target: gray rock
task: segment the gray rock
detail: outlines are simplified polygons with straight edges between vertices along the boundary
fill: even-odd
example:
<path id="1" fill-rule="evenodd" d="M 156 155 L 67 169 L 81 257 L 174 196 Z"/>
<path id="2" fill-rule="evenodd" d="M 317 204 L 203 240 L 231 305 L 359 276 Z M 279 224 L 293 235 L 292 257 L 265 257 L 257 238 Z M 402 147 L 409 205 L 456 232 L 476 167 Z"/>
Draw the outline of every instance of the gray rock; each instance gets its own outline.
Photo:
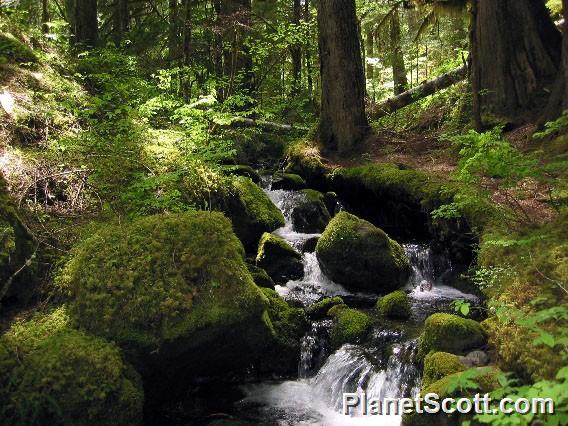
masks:
<path id="1" fill-rule="evenodd" d="M 489 361 L 489 356 L 485 352 L 480 350 L 476 350 L 471 352 L 464 356 L 460 356 L 460 360 L 466 367 L 477 367 L 484 366 L 488 365 Z"/>

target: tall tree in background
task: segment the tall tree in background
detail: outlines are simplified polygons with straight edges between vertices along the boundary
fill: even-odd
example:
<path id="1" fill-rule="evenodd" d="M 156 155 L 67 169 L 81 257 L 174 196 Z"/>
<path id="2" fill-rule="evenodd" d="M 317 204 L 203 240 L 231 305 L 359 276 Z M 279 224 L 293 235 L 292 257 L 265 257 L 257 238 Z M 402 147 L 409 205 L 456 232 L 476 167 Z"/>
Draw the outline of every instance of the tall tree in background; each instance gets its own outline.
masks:
<path id="1" fill-rule="evenodd" d="M 322 89 L 321 110 L 319 128 L 319 139 L 324 149 L 344 154 L 355 149 L 365 136 L 368 130 L 368 124 L 365 112 L 365 86 L 358 24 L 354 0 L 318 0 L 318 9 L 319 41 L 321 84 Z"/>
<path id="2" fill-rule="evenodd" d="M 301 84 L 301 65 L 302 52 L 300 43 L 296 42 L 290 48 L 291 53 L 292 65 L 292 94 L 298 94 Z M 301 0 L 293 0 L 292 11 L 292 23 L 299 26 L 302 13 Z"/>
<path id="3" fill-rule="evenodd" d="M 397 95 L 408 89 L 408 83 L 406 69 L 404 61 L 404 57 L 401 44 L 401 28 L 398 3 L 392 12 L 390 20 L 390 39 L 392 52 L 391 55 L 391 59 L 393 72 L 394 88 L 394 94 Z"/>
<path id="4" fill-rule="evenodd" d="M 97 5 L 97 0 L 67 0 L 66 5 L 67 11 L 73 43 L 89 46 L 95 46 L 98 41 L 98 28 Z"/>
<path id="5" fill-rule="evenodd" d="M 471 38 L 472 80 L 475 114 L 478 126 L 480 122 L 480 114 L 483 107 L 489 111 L 509 117 L 521 116 L 545 102 L 548 97 L 551 83 L 555 78 L 559 69 L 561 37 L 559 32 L 554 26 L 543 0 L 474 0 L 473 5 L 473 14 Z"/>
<path id="6" fill-rule="evenodd" d="M 114 0 L 113 21 L 113 37 L 117 46 L 123 39 L 125 34 L 129 28 L 129 7 L 128 0 Z"/>

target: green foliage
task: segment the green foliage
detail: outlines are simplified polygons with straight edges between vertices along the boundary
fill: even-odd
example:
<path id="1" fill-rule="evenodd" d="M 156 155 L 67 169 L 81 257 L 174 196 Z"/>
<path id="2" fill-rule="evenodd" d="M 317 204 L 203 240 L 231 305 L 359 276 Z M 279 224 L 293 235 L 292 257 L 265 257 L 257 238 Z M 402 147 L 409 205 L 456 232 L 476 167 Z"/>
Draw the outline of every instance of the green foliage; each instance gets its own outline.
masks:
<path id="1" fill-rule="evenodd" d="M 568 110 L 564 111 L 560 117 L 553 121 L 545 123 L 543 131 L 536 132 L 533 136 L 534 139 L 540 140 L 548 138 L 548 137 L 557 135 L 564 132 L 568 126 Z"/>
<path id="2" fill-rule="evenodd" d="M 471 310 L 471 304 L 463 299 L 458 299 L 453 301 L 452 302 L 451 304 L 455 311 L 455 312 L 460 314 L 466 318 L 469 314 Z"/>
<path id="3" fill-rule="evenodd" d="M 524 178 L 537 176 L 538 172 L 535 161 L 522 154 L 501 137 L 502 128 L 497 127 L 490 131 L 481 133 L 472 130 L 464 135 L 451 137 L 450 140 L 458 146 L 460 158 L 458 165 L 457 177 L 462 181 L 468 183 L 478 182 L 482 177 L 501 178 L 504 185 L 512 185 Z"/>
<path id="4" fill-rule="evenodd" d="M 25 63 L 30 64 L 36 63 L 38 59 L 34 51 L 11 34 L 9 33 L 0 33 L 0 63 L 6 62 L 11 62 L 19 64 Z"/>

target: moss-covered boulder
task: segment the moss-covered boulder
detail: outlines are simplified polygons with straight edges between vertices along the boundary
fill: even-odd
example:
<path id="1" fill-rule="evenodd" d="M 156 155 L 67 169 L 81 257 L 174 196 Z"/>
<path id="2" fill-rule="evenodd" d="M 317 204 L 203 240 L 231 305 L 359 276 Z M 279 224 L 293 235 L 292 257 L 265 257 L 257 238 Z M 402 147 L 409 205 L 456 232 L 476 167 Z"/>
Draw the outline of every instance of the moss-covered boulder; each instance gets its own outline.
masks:
<path id="1" fill-rule="evenodd" d="M 323 163 L 322 158 L 317 147 L 308 143 L 299 143 L 289 147 L 287 154 L 287 164 L 285 170 L 286 173 L 293 173 L 302 176 L 310 187 L 320 190 L 326 190 L 327 186 L 327 181 L 326 177 L 327 169 Z"/>
<path id="2" fill-rule="evenodd" d="M 262 356 L 260 362 L 262 372 L 267 372 L 281 374 L 292 374 L 297 372 L 297 368 L 300 357 L 301 339 L 307 328 L 308 324 L 307 318 L 303 309 L 290 307 L 273 289 L 262 288 L 262 290 L 268 299 L 268 314 L 275 331 L 274 338 L 266 351 Z"/>
<path id="3" fill-rule="evenodd" d="M 109 225 L 75 247 L 68 262 L 57 277 L 58 286 L 68 295 L 71 315 L 83 329 L 116 342 L 143 373 L 159 371 L 165 380 L 168 372 L 194 374 L 221 374 L 229 369 L 237 369 L 250 363 L 273 331 L 266 314 L 266 298 L 254 283 L 245 264 L 243 247 L 233 232 L 230 221 L 218 212 L 189 212 L 181 214 L 159 215 L 141 218 L 129 223 Z"/>
<path id="4" fill-rule="evenodd" d="M 273 234 L 265 233 L 260 240 L 256 260 L 257 266 L 262 267 L 277 284 L 284 284 L 288 281 L 302 278 L 304 273 L 301 254 L 297 252 L 294 248 L 281 238 Z"/>
<path id="5" fill-rule="evenodd" d="M 251 179 L 254 183 L 258 184 L 261 180 L 260 176 L 251 166 L 245 165 L 225 165 L 221 167 L 221 172 L 229 176 L 243 176 Z"/>
<path id="6" fill-rule="evenodd" d="M 271 189 L 276 190 L 301 190 L 306 188 L 306 183 L 302 177 L 296 174 L 290 173 L 274 173 Z"/>
<path id="7" fill-rule="evenodd" d="M 316 190 L 307 189 L 302 191 L 302 199 L 292 211 L 292 220 L 294 229 L 299 232 L 308 233 L 319 233 L 323 231 L 331 219 L 331 216 L 325 204 L 324 195 Z"/>
<path id="8" fill-rule="evenodd" d="M 459 356 L 445 352 L 433 352 L 425 356 L 424 364 L 422 380 L 422 384 L 424 388 L 448 375 L 463 371 L 467 368 L 465 366 L 460 360 Z"/>
<path id="9" fill-rule="evenodd" d="M 9 33 L 4 33 L 0 32 L 0 64 L 3 57 L 5 61 L 13 63 L 35 63 L 38 59 L 32 49 Z"/>
<path id="10" fill-rule="evenodd" d="M 478 322 L 447 313 L 436 313 L 431 315 L 426 319 L 424 329 L 419 341 L 419 351 L 418 355 L 420 359 L 432 351 L 448 352 L 455 354 L 461 354 L 468 350 L 483 346 L 486 342 L 486 338 L 481 326 Z"/>
<path id="11" fill-rule="evenodd" d="M 410 263 L 401 246 L 395 241 L 389 238 L 385 232 L 366 221 L 346 212 L 340 212 L 329 223 L 318 242 L 316 249 L 317 258 L 323 270 L 330 279 L 350 289 L 368 291 L 385 294 L 398 289 L 405 284 L 410 273 Z"/>
<path id="12" fill-rule="evenodd" d="M 256 250 L 259 240 L 264 232 L 271 232 L 285 225 L 284 217 L 282 213 L 272 202 L 266 193 L 250 179 L 245 177 L 237 177 L 233 182 L 233 196 L 228 199 L 225 211 L 232 221 L 235 232 L 246 248 L 247 252 L 252 252 Z"/>
<path id="13" fill-rule="evenodd" d="M 33 294 L 35 279 L 34 275 L 37 270 L 37 264 L 34 260 L 34 256 L 36 244 L 29 231 L 19 218 L 15 205 L 9 197 L 4 179 L 0 174 L 0 289 L 10 282 L 4 294 L 0 295 L 0 303 L 6 303 L 10 301 L 25 302 L 29 300 Z M 14 275 L 16 271 L 20 272 L 15 276 Z"/>
<path id="14" fill-rule="evenodd" d="M 411 306 L 409 297 L 403 290 L 398 290 L 384 296 L 377 301 L 376 307 L 379 314 L 387 318 L 398 319 L 408 319 L 411 315 Z"/>
<path id="15" fill-rule="evenodd" d="M 265 270 L 251 263 L 247 263 L 247 267 L 252 277 L 255 284 L 260 287 L 274 289 L 275 287 L 275 283 Z"/>
<path id="16" fill-rule="evenodd" d="M 33 320 L 15 323 L 0 339 L 0 423 L 7 424 L 114 425 L 133 425 L 141 423 L 144 397 L 140 378 L 133 368 L 124 362 L 119 348 L 99 337 L 91 336 L 71 328 L 64 309 L 60 308 L 46 315 L 38 315 Z"/>
<path id="17" fill-rule="evenodd" d="M 338 348 L 344 344 L 349 343 L 361 343 L 367 336 L 372 326 L 373 322 L 370 316 L 363 312 L 355 309 L 347 308 L 338 309 L 342 305 L 336 305 L 328 312 L 333 315 L 333 324 L 330 331 L 331 343 L 334 348 Z"/>
<path id="18" fill-rule="evenodd" d="M 313 320 L 319 320 L 325 318 L 328 314 L 329 310 L 333 307 L 337 305 L 344 305 L 343 299 L 338 296 L 333 297 L 325 298 L 318 302 L 313 304 L 306 308 L 306 312 L 309 318 Z"/>

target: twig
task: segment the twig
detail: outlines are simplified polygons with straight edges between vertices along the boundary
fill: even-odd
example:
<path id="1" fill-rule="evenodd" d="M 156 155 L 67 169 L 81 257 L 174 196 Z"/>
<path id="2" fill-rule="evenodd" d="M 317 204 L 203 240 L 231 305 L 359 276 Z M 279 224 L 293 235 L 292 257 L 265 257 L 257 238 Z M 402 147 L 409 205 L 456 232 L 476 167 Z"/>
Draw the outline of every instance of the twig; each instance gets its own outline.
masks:
<path id="1" fill-rule="evenodd" d="M 34 182 L 26 187 L 21 196 L 18 203 L 18 207 L 20 207 L 23 200 L 25 196 L 28 192 L 33 186 L 37 186 L 37 182 L 46 180 L 50 178 L 60 176 L 72 174 L 77 174 L 90 172 L 93 170 L 85 169 L 74 169 L 76 170 L 71 170 L 57 173 L 37 178 L 37 176 L 34 180 Z M 36 202 L 37 204 L 37 197 Z"/>
<path id="2" fill-rule="evenodd" d="M 39 244 L 38 244 L 35 249 L 30 258 L 26 260 L 24 264 L 16 271 L 10 276 L 0 291 L 0 301 L 4 298 L 11 286 L 15 277 L 19 274 L 27 267 L 31 266 L 31 265 L 33 261 L 36 257 L 37 249 L 38 251 Z"/>

